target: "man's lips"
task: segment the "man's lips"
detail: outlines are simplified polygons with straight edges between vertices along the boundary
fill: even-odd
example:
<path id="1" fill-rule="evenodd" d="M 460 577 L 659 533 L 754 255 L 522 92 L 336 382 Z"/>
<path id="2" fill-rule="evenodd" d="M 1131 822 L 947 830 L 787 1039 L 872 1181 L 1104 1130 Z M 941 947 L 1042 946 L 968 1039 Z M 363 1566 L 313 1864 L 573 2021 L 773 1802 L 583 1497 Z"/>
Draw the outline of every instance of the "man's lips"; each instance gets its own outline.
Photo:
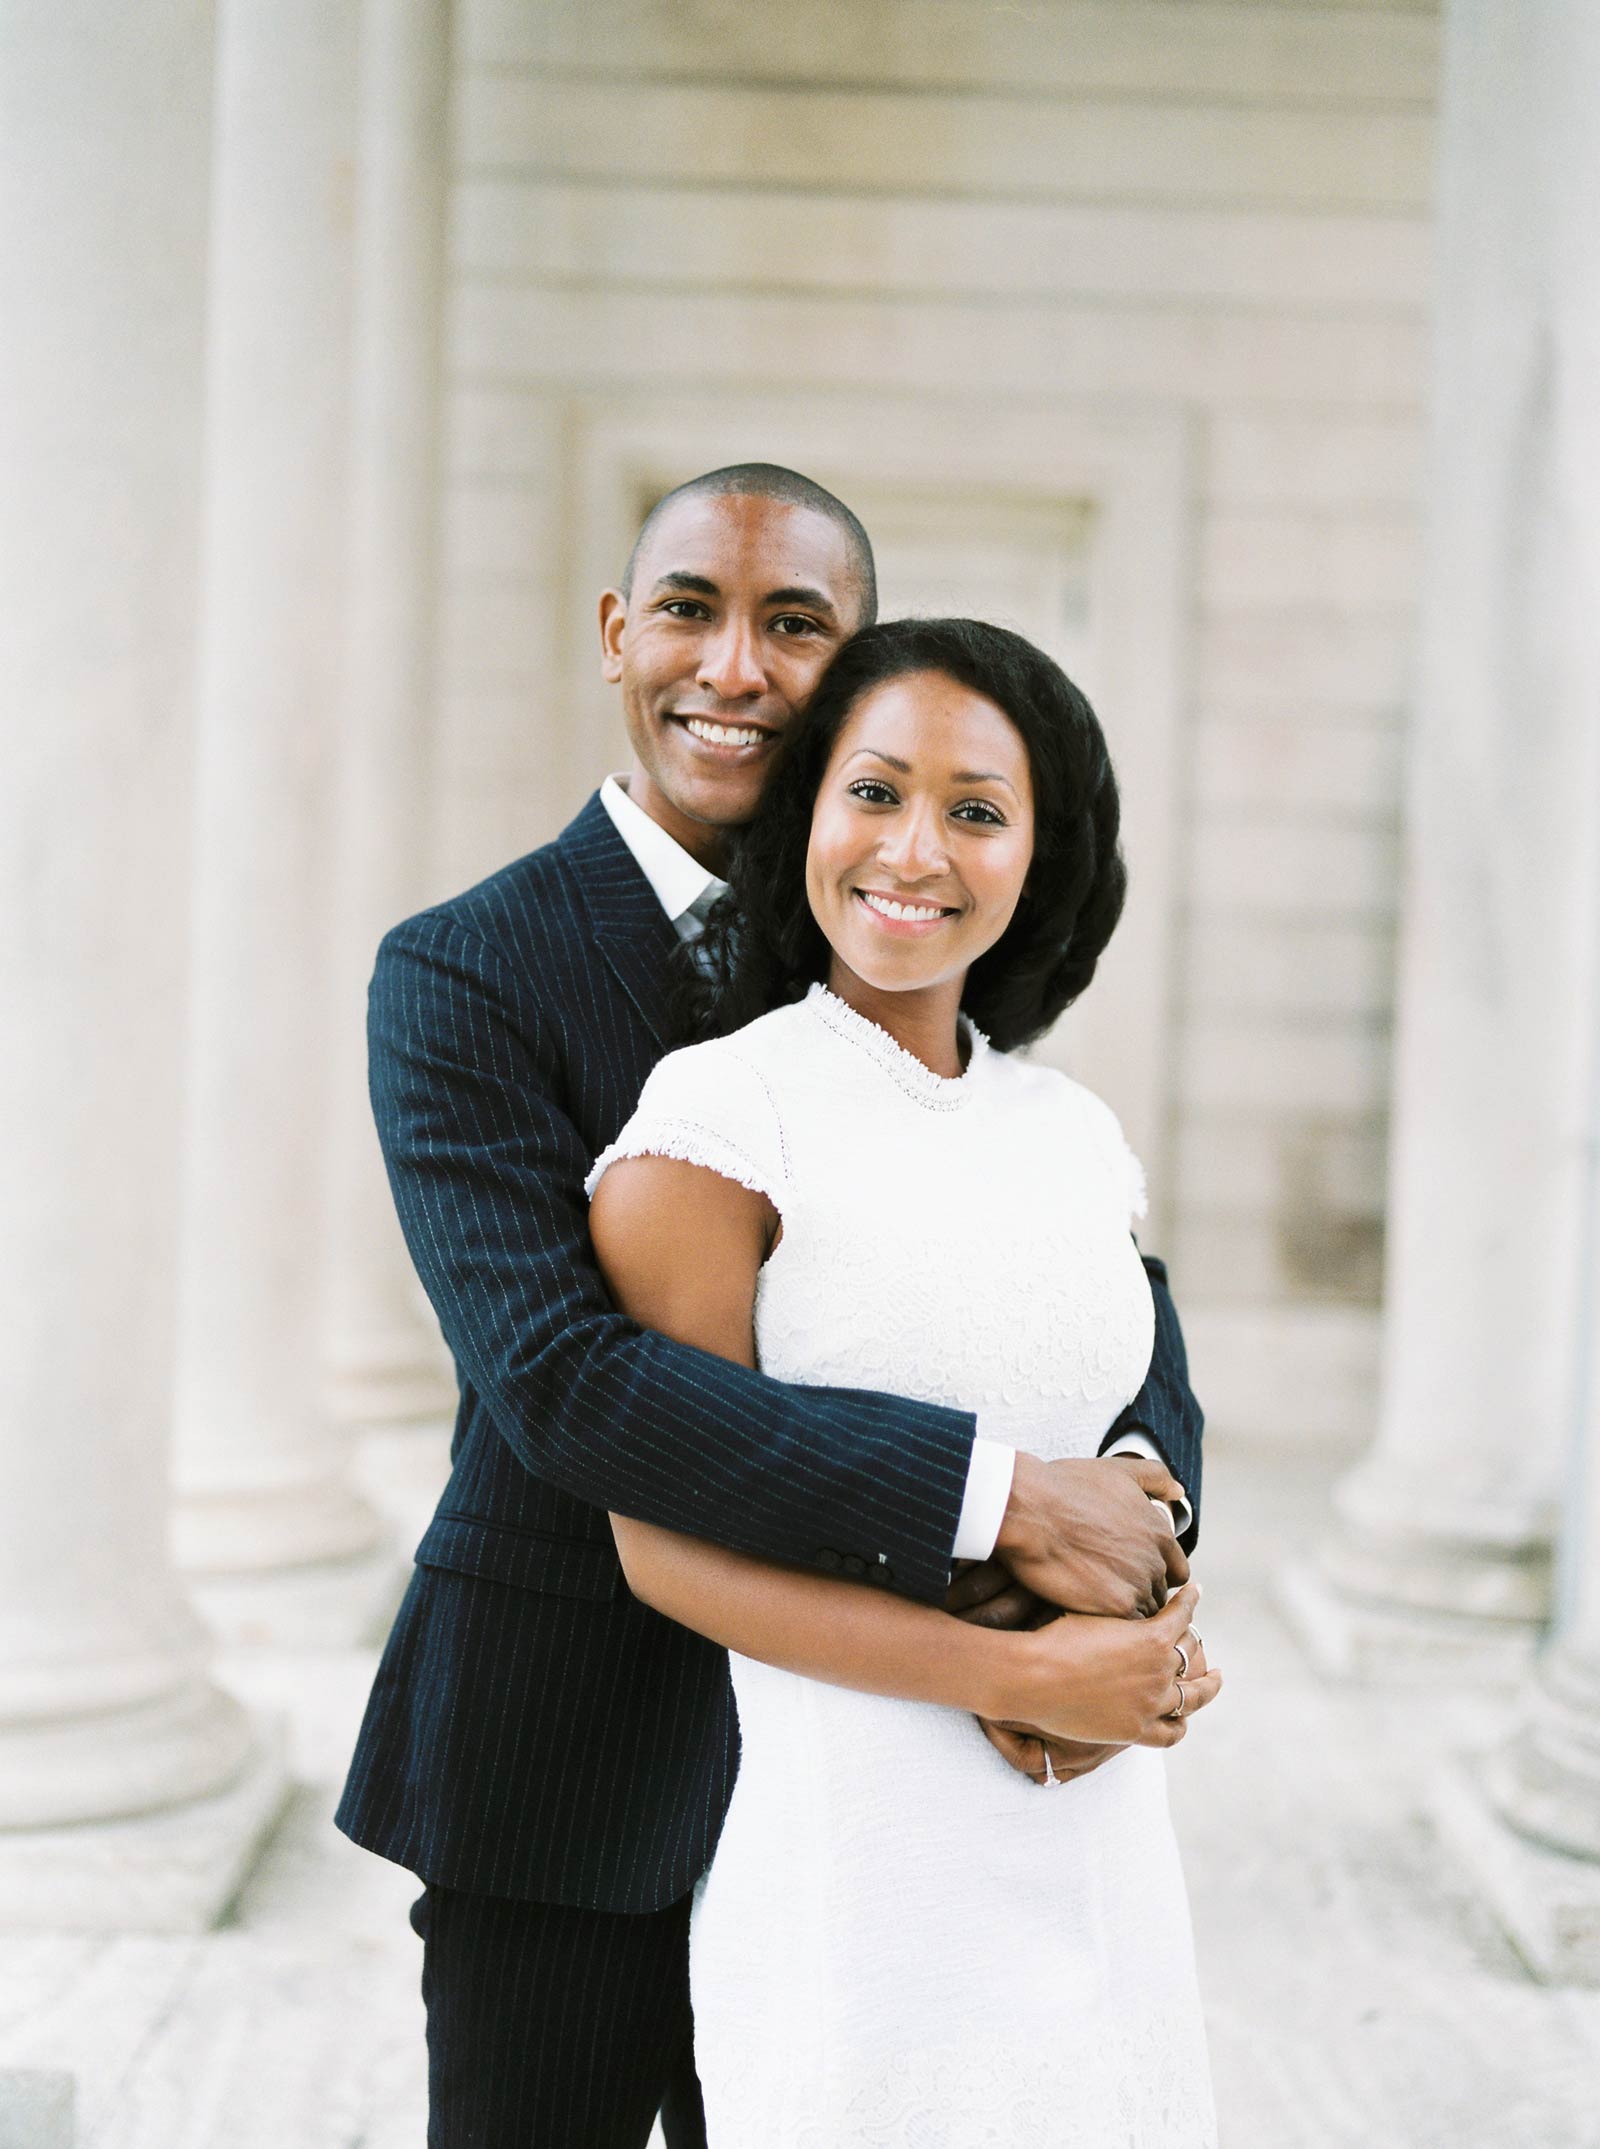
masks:
<path id="1" fill-rule="evenodd" d="M 880 930 L 901 937 L 921 937 L 930 933 L 958 914 L 955 909 L 921 900 L 858 887 L 852 890 L 853 897 Z"/>
<path id="2" fill-rule="evenodd" d="M 701 750 L 723 757 L 757 754 L 776 740 L 778 733 L 768 726 L 705 716 L 694 713 L 668 712 L 668 720 L 682 728 Z"/>

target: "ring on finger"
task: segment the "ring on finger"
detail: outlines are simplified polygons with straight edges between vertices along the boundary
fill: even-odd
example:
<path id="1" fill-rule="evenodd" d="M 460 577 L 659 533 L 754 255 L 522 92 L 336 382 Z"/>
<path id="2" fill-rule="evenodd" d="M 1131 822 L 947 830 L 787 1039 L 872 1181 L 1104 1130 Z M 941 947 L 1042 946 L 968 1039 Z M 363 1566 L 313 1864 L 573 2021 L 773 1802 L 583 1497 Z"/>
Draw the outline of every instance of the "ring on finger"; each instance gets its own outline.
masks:
<path id="1" fill-rule="evenodd" d="M 1178 1699 L 1177 1706 L 1167 1713 L 1167 1720 L 1177 1721 L 1183 1717 L 1186 1703 L 1186 1691 L 1183 1681 L 1180 1677 L 1176 1682 L 1178 1691 Z"/>
<path id="2" fill-rule="evenodd" d="M 1182 1680 L 1188 1677 L 1190 1673 L 1190 1659 L 1189 1652 L 1181 1641 L 1176 1641 L 1174 1646 L 1180 1659 L 1181 1670 L 1179 1676 L 1180 1686 Z"/>

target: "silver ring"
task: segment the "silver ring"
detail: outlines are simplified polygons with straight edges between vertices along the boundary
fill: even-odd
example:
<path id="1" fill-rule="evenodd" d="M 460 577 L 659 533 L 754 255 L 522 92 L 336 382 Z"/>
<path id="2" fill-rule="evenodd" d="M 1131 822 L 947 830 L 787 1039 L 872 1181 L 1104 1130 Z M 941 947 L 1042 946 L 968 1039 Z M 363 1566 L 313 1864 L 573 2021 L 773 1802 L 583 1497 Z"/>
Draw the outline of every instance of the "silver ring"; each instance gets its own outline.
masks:
<path id="1" fill-rule="evenodd" d="M 1182 1680 L 1190 1676 L 1190 1660 L 1189 1653 L 1182 1642 L 1178 1641 L 1173 1644 L 1180 1658 L 1181 1670 L 1179 1676 L 1180 1686 Z"/>
<path id="2" fill-rule="evenodd" d="M 1177 1721 L 1183 1717 L 1186 1703 L 1186 1691 L 1181 1677 L 1177 1682 L 1179 1699 L 1175 1709 L 1167 1713 L 1167 1720 Z"/>
<path id="3" fill-rule="evenodd" d="M 1188 1631 L 1193 1637 L 1196 1650 L 1204 1651 L 1204 1643 L 1198 1629 L 1191 1625 Z"/>

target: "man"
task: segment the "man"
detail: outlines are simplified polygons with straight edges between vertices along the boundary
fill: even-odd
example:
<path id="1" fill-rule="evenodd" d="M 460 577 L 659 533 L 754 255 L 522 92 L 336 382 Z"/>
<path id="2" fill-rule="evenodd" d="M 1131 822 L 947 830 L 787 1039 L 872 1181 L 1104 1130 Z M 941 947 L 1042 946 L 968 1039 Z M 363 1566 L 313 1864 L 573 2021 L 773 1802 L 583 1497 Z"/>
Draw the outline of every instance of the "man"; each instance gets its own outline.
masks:
<path id="1" fill-rule="evenodd" d="M 1151 1263 L 1158 1345 L 1148 1384 L 1118 1427 L 1145 1459 L 1044 1464 L 980 1439 L 972 1416 L 883 1396 L 790 1387 L 638 1329 L 610 1308 L 588 1243 L 582 1181 L 670 1042 L 670 958 L 714 897 L 727 832 L 752 817 L 774 757 L 837 646 L 876 612 L 871 550 L 857 520 L 835 498 L 793 473 L 757 464 L 709 474 L 668 496 L 647 520 L 621 585 L 599 603 L 603 671 L 621 689 L 634 762 L 625 788 L 613 778 L 553 844 L 391 932 L 381 948 L 371 998 L 372 1089 L 380 1133 L 406 1238 L 456 1358 L 462 1387 L 452 1473 L 382 1660 L 338 1820 L 349 1835 L 421 1877 L 432 2148 L 639 2149 L 659 2108 L 671 2149 L 702 2142 L 687 1987 L 687 1901 L 714 1848 L 738 1756 L 724 1654 L 629 1597 L 608 1528 L 608 1507 L 775 1560 L 816 1567 L 940 1602 L 955 1558 L 999 1557 L 963 1579 L 970 1598 L 1011 1579 L 1055 1603 L 1125 1615 L 1152 1608 L 1188 1569 L 1162 1500 L 1199 1492 L 1199 1418 L 1163 1273 Z"/>

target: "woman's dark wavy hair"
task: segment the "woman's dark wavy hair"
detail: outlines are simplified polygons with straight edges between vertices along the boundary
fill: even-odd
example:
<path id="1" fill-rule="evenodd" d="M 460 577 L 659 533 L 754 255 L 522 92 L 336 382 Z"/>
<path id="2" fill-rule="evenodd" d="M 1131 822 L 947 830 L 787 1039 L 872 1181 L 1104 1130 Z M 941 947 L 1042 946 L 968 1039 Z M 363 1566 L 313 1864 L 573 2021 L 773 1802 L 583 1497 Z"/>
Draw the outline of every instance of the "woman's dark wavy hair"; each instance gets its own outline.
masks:
<path id="1" fill-rule="evenodd" d="M 1028 751 L 1034 796 L 1034 852 L 1022 899 L 1007 930 L 969 971 L 961 1007 L 999 1050 L 1011 1050 L 1041 1035 L 1088 985 L 1123 908 L 1127 878 L 1118 845 L 1120 810 L 1117 786 L 1102 729 L 1086 697 L 1048 656 L 1015 632 L 971 619 L 947 618 L 882 621 L 857 633 L 835 656 L 785 750 L 755 820 L 734 840 L 728 893 L 712 910 L 693 975 L 682 971 L 679 1014 L 686 1035 L 722 1035 L 774 1008 L 797 1000 L 827 975 L 832 952 L 805 899 L 806 858 L 814 806 L 837 736 L 866 693 L 908 673 L 940 672 L 996 703 L 1015 725 Z"/>

